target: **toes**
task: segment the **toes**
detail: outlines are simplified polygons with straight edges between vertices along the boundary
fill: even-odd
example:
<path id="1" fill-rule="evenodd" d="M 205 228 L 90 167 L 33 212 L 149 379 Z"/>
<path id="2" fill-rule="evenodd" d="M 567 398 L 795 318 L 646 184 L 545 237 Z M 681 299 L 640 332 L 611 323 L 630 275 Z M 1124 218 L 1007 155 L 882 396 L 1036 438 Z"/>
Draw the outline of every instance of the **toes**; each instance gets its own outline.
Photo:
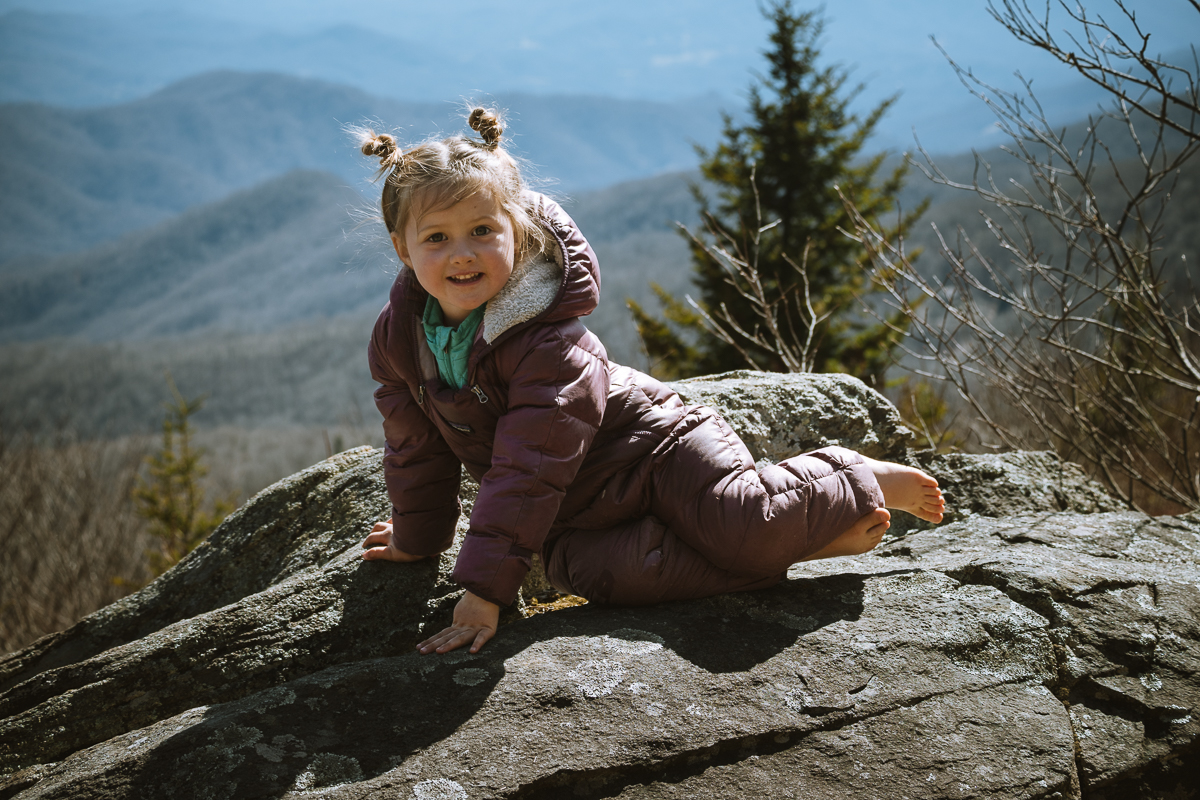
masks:
<path id="1" fill-rule="evenodd" d="M 870 523 L 866 531 L 867 537 L 874 540 L 880 539 L 890 526 L 890 515 L 885 509 L 878 509 L 870 518 Z"/>

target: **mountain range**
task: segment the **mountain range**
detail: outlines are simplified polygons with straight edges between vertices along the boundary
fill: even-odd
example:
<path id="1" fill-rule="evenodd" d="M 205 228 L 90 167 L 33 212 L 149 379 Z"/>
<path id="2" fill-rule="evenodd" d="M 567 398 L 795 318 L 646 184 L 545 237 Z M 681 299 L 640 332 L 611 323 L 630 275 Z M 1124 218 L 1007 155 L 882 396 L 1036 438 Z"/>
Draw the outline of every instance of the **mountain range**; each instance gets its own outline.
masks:
<path id="1" fill-rule="evenodd" d="M 294 169 L 315 169 L 337 174 L 346 186 L 367 189 L 375 165 L 359 153 L 347 126 L 365 124 L 396 133 L 403 146 L 431 136 L 465 130 L 462 106 L 431 103 L 407 103 L 376 97 L 346 86 L 270 73 L 214 72 L 187 79 L 140 100 L 98 109 L 66 109 L 26 103 L 0 105 L 0 178 L 6 190 L 0 197 L 0 269 L 21 256 L 72 252 L 164 220 L 198 204 L 213 201 Z M 532 178 L 560 193 L 577 192 L 646 176 L 691 168 L 697 163 L 693 143 L 715 144 L 722 124 L 718 97 L 682 104 L 593 97 L 512 95 L 495 98 L 496 106 L 507 111 L 507 135 L 515 154 L 526 158 Z"/>
<path id="2" fill-rule="evenodd" d="M 67 110 L 32 104 L 0 105 L 0 170 L 6 189 L 0 204 L 0 375 L 0 424 L 35 428 L 46 415 L 69 414 L 90 430 L 138 431 L 156 418 L 166 368 L 187 392 L 211 394 L 206 416 L 215 423 L 257 424 L 265 420 L 307 424 L 336 421 L 371 394 L 361 355 L 373 316 L 383 303 L 397 264 L 378 221 L 372 219 L 379 189 L 368 182 L 371 167 L 347 141 L 343 122 L 387 116 L 405 118 L 413 131 L 437 129 L 439 116 L 455 119 L 445 106 L 397 103 L 334 84 L 275 75 L 222 72 L 191 78 L 145 99 L 104 109 Z M 662 168 L 696 163 L 683 130 L 679 106 L 586 98 L 530 98 L 510 128 L 527 152 L 537 152 L 547 174 L 557 167 L 583 184 L 604 175 L 605 188 L 568 190 L 570 183 L 548 187 L 575 217 L 600 256 L 603 272 L 602 305 L 585 322 L 601 336 L 614 360 L 647 368 L 624 299 L 648 300 L 650 280 L 679 297 L 689 290 L 691 264 L 674 222 L 696 225 L 695 171 L 660 172 Z M 960 226 L 1003 265 L 1008 258 L 990 242 L 975 196 L 913 176 L 901 197 L 907 209 L 929 194 L 934 202 L 908 244 L 926 247 L 925 260 L 938 263 L 932 222 L 952 239 Z M 1188 285 L 1200 247 L 1196 218 L 1200 163 L 1183 170 L 1163 223 L 1165 251 L 1181 256 L 1163 276 L 1180 292 Z M 1007 155 L 988 152 L 998 182 L 1024 178 Z M 969 179 L 975 159 L 968 155 L 938 161 L 954 178 Z M 693 119 L 713 121 L 713 138 L 720 115 L 691 107 Z M 603 109 L 604 120 L 589 125 L 588 112 Z M 1121 188 L 1109 182 L 1108 195 L 1119 199 Z"/>
<path id="3" fill-rule="evenodd" d="M 717 92 L 740 110 L 755 73 L 766 68 L 760 57 L 769 28 L 755 0 L 611 0 L 602 4 L 562 4 L 560 0 L 531 0 L 499 9 L 480 0 L 462 0 L 452 8 L 432 3 L 381 3 L 360 7 L 328 0 L 243 2 L 232 0 L 179 0 L 168 4 L 147 0 L 0 0 L 0 99 L 85 108 L 132 101 L 182 79 L 217 69 L 277 72 L 348 85 L 370 94 L 410 102 L 434 102 L 520 93 L 547 95 L 579 94 L 673 102 Z M 850 86 L 864 84 L 850 110 L 861 115 L 889 96 L 900 98 L 878 128 L 880 146 L 911 149 L 914 133 L 935 152 L 948 153 L 1000 144 L 989 111 L 963 90 L 947 55 L 994 87 L 1019 88 L 1014 71 L 1032 82 L 1056 123 L 1074 120 L 1093 110 L 1104 93 L 1008 33 L 989 16 L 987 4 L 924 0 L 919 7 L 885 0 L 843 0 L 822 10 L 821 64 L 847 68 Z M 1138 20 L 1152 35 L 1150 53 L 1167 52 L 1191 64 L 1189 46 L 1200 33 L 1200 18 L 1181 0 L 1138 4 Z M 1069 23 L 1051 4 L 1051 27 Z M 1120 13 L 1110 15 L 1120 29 Z"/>

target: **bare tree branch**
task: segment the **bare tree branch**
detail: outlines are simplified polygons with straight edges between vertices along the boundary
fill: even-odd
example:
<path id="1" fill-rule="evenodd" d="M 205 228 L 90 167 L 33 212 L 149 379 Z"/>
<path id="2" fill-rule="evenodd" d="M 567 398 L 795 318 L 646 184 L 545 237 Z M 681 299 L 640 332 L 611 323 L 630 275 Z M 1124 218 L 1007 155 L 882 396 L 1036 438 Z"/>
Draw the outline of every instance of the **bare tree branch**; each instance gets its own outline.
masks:
<path id="1" fill-rule="evenodd" d="M 1112 0 L 1125 25 L 1110 24 L 1102 17 L 1090 17 L 1085 7 L 1059 0 L 1053 5 L 1077 25 L 1081 33 L 1067 34 L 1066 44 L 1056 37 L 1050 21 L 1052 5 L 1048 2 L 1042 15 L 1035 14 L 1027 0 L 989 0 L 988 10 L 995 19 L 1019 40 L 1046 52 L 1151 120 L 1189 138 L 1193 142 L 1200 140 L 1196 124 L 1200 109 L 1200 96 L 1197 85 L 1200 64 L 1193 46 L 1191 69 L 1170 63 L 1149 52 L 1150 34 L 1143 30 L 1134 12 L 1124 0 Z M 1200 1 L 1187 0 L 1193 11 L 1200 13 Z M 1175 89 L 1176 81 L 1184 83 L 1185 89 Z M 1130 30 L 1128 35 L 1122 33 L 1122 27 Z"/>
<path id="2" fill-rule="evenodd" d="M 727 285 L 751 305 L 757 318 L 752 330 L 746 330 L 723 302 L 717 309 L 707 309 L 688 295 L 686 301 L 699 315 L 712 334 L 737 351 L 752 369 L 762 369 L 749 348 L 758 348 L 778 357 L 789 372 L 809 372 L 813 370 L 817 347 L 815 332 L 819 325 L 831 316 L 832 310 L 818 311 L 814 306 L 807 269 L 809 248 L 807 243 L 799 265 L 785 253 L 782 258 L 800 277 L 800 283 L 792 286 L 768 287 L 758 269 L 763 235 L 780 224 L 779 220 L 763 223 L 755 175 L 752 169 L 749 181 L 755 198 L 755 218 L 749 242 L 741 247 L 711 214 L 706 217 L 706 229 L 712 240 L 725 244 L 710 244 L 682 225 L 680 227 L 697 247 L 701 248 L 723 268 Z M 792 308 L 798 308 L 802 319 L 792 320 Z"/>
<path id="3" fill-rule="evenodd" d="M 920 273 L 909 259 L 847 200 L 855 237 L 867 250 L 877 279 L 887 287 L 890 307 L 910 317 L 904 349 L 922 375 L 949 382 L 1003 447 L 1051 446 L 1088 466 L 1132 507 L 1156 497 L 1186 508 L 1200 508 L 1200 339 L 1194 320 L 1200 311 L 1197 295 L 1171 303 L 1163 289 L 1162 218 L 1179 169 L 1200 147 L 1194 115 L 1183 144 L 1170 148 L 1165 137 L 1178 127 L 1175 120 L 1144 114 L 1144 106 L 1117 91 L 1113 108 L 1090 120 L 1082 141 L 1071 144 L 1049 122 L 1026 83 L 1024 97 L 994 89 L 954 64 L 965 85 L 987 103 L 1013 141 L 1007 151 L 1025 166 L 1028 180 L 1000 189 L 990 165 L 977 155 L 971 182 L 952 181 L 922 149 L 919 167 L 935 183 L 971 191 L 999 214 L 982 216 L 988 232 L 1009 259 L 1008 265 L 995 262 L 961 230 L 953 244 L 935 227 L 946 275 Z M 1105 21 L 1091 18 L 1081 9 L 1071 17 L 1085 26 L 1082 41 L 1102 58 L 1145 57 L 1145 34 L 1136 52 L 1117 34 L 1104 38 Z M 1133 146 L 1134 159 L 1119 161 L 1099 135 L 1103 123 L 1116 124 Z M 1003 0 L 1002 12 L 1039 36 L 1048 37 L 1047 19 L 1034 20 L 1026 4 Z M 1019 411 L 1028 424 L 1015 427 L 999 414 L 1006 407 Z M 1100 194 L 1097 181 L 1103 177 L 1121 197 Z"/>

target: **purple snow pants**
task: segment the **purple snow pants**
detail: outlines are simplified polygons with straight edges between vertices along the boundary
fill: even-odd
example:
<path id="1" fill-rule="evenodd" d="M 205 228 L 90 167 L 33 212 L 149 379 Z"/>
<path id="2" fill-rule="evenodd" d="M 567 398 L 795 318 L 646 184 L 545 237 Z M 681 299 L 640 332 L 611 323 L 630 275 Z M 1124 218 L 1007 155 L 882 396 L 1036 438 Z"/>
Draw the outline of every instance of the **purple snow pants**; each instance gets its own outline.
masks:
<path id="1" fill-rule="evenodd" d="M 883 506 L 883 497 L 872 472 L 856 452 L 832 446 L 756 470 L 749 451 L 725 421 L 710 409 L 699 407 L 690 411 L 652 454 L 622 481 L 639 492 L 638 514 L 627 520 L 601 529 L 572 528 L 560 530 L 545 551 L 547 579 L 558 588 L 602 604 L 639 605 L 763 588 L 782 580 L 789 566 L 822 548 L 864 515 Z"/>

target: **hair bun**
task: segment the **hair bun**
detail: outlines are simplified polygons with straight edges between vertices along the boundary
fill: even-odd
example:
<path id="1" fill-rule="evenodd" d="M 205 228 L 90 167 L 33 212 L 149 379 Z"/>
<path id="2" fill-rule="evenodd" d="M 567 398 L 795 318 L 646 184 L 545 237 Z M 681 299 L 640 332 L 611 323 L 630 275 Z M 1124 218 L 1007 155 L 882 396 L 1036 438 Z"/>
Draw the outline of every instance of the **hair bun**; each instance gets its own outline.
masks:
<path id="1" fill-rule="evenodd" d="M 499 143 L 503 129 L 500 117 L 493 111 L 477 106 L 470 114 L 468 121 L 471 128 L 480 134 L 485 144 L 491 147 L 495 146 Z"/>
<path id="2" fill-rule="evenodd" d="M 371 130 L 364 137 L 361 148 L 363 154 L 367 156 L 375 156 L 380 158 L 382 164 L 386 166 L 398 149 L 395 138 L 385 133 L 377 135 Z"/>

